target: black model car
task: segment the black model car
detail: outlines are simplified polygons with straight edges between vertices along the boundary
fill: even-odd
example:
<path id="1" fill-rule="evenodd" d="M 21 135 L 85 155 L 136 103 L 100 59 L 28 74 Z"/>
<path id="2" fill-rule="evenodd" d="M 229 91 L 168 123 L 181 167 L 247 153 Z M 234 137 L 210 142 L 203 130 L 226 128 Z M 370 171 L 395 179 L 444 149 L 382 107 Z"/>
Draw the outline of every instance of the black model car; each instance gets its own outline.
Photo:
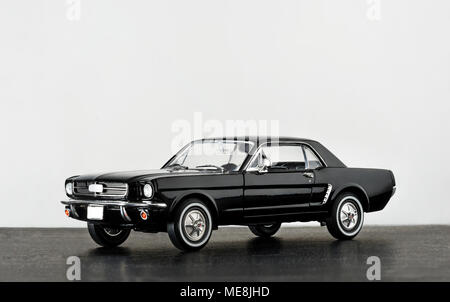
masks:
<path id="1" fill-rule="evenodd" d="M 362 228 L 365 213 L 382 210 L 395 192 L 396 186 L 394 176 L 391 170 L 355 168 L 348 168 L 335 156 L 317 141 L 296 138 L 250 137 L 195 140 L 180 150 L 160 170 L 151 170 L 85 175 L 70 177 L 65 182 L 66 195 L 71 199 L 64 202 L 66 216 L 87 222 L 90 235 L 99 245 L 110 247 L 119 245 L 127 239 L 131 230 L 147 232 L 167 232 L 173 244 L 183 250 L 196 250 L 206 245 L 213 230 L 222 225 L 247 225 L 255 235 L 265 237 L 276 234 L 283 222 L 318 221 L 327 227 L 332 236 L 338 239 L 350 239 L 356 236 Z"/>

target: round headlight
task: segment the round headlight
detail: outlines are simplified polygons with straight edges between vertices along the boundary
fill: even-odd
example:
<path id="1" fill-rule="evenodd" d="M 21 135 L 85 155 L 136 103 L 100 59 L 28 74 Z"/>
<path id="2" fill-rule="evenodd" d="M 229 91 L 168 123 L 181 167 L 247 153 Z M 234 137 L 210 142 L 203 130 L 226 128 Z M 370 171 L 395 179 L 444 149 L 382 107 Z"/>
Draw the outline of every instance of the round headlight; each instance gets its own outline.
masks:
<path id="1" fill-rule="evenodd" d="M 65 188 L 67 195 L 72 195 L 73 193 L 73 186 L 72 182 L 68 182 L 65 186 Z"/>
<path id="2" fill-rule="evenodd" d="M 145 184 L 143 188 L 143 193 L 146 198 L 151 198 L 153 195 L 153 188 L 151 184 Z"/>

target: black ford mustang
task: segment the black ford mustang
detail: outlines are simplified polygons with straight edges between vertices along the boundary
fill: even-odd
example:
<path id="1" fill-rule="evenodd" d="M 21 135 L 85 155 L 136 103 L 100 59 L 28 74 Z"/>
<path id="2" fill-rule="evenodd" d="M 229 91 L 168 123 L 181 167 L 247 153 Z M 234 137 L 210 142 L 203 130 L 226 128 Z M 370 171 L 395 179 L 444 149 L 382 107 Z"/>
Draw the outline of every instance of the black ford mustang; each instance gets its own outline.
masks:
<path id="1" fill-rule="evenodd" d="M 356 236 L 362 228 L 365 212 L 381 211 L 395 192 L 396 186 L 393 173 L 389 170 L 375 169 L 349 168 L 320 143 L 312 140 L 282 137 L 237 137 L 195 140 L 176 153 L 160 170 L 150 170 L 74 176 L 65 181 L 66 194 L 71 199 L 62 202 L 65 206 L 65 214 L 69 217 L 87 222 L 90 235 L 99 245 L 110 247 L 119 245 L 127 239 L 131 230 L 147 232 L 167 232 L 174 245 L 183 250 L 197 250 L 206 245 L 214 229 L 221 225 L 247 225 L 255 235 L 265 237 L 274 236 L 283 222 L 308 221 L 318 221 L 327 227 L 332 236 L 338 239 L 350 239 Z"/>

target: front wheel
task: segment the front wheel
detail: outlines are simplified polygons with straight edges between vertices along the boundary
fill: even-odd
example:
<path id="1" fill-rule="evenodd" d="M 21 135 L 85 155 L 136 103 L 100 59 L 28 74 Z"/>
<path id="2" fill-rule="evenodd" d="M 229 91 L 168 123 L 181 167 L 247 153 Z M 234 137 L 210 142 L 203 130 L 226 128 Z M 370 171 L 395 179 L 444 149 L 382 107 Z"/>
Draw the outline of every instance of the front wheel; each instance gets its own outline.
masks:
<path id="1" fill-rule="evenodd" d="M 348 240 L 354 238 L 360 231 L 362 227 L 364 219 L 364 211 L 357 195 L 350 193 L 344 193 L 338 197 L 332 207 L 330 215 L 326 222 L 327 228 L 330 234 L 337 239 L 342 240 Z"/>
<path id="2" fill-rule="evenodd" d="M 167 229 L 169 237 L 174 246 L 183 251 L 191 251 L 198 250 L 205 246 L 209 240 L 212 232 L 212 217 L 209 209 L 202 201 L 195 199 L 190 199 L 183 202 L 175 211 L 173 220 L 168 224 Z"/>
<path id="3" fill-rule="evenodd" d="M 118 246 L 124 242 L 129 236 L 131 231 L 130 229 L 123 229 L 111 227 L 104 227 L 97 224 L 92 223 L 88 222 L 88 231 L 91 237 L 95 242 L 101 246 L 106 247 L 114 247 Z"/>
<path id="4" fill-rule="evenodd" d="M 281 223 L 279 222 L 277 223 L 276 223 L 268 225 L 250 225 L 249 228 L 251 232 L 257 236 L 267 238 L 272 236 L 280 229 L 281 225 Z"/>

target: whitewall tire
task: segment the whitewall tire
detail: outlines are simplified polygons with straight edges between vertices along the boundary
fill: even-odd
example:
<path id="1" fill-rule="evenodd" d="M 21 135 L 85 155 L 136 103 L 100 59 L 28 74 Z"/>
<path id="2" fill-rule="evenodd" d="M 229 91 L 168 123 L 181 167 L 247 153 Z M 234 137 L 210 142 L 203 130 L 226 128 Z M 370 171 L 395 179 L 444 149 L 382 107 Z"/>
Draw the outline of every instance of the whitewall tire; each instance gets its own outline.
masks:
<path id="1" fill-rule="evenodd" d="M 167 230 L 171 241 L 179 250 L 188 251 L 198 250 L 205 246 L 211 237 L 212 229 L 212 216 L 209 209 L 202 201 L 195 199 L 188 199 L 176 208 L 172 221 L 168 223 Z"/>
<path id="2" fill-rule="evenodd" d="M 345 193 L 338 196 L 333 205 L 329 217 L 326 222 L 328 230 L 333 237 L 342 240 L 346 240 L 354 238 L 360 231 L 364 222 L 364 210 L 358 196 L 352 193 Z"/>

